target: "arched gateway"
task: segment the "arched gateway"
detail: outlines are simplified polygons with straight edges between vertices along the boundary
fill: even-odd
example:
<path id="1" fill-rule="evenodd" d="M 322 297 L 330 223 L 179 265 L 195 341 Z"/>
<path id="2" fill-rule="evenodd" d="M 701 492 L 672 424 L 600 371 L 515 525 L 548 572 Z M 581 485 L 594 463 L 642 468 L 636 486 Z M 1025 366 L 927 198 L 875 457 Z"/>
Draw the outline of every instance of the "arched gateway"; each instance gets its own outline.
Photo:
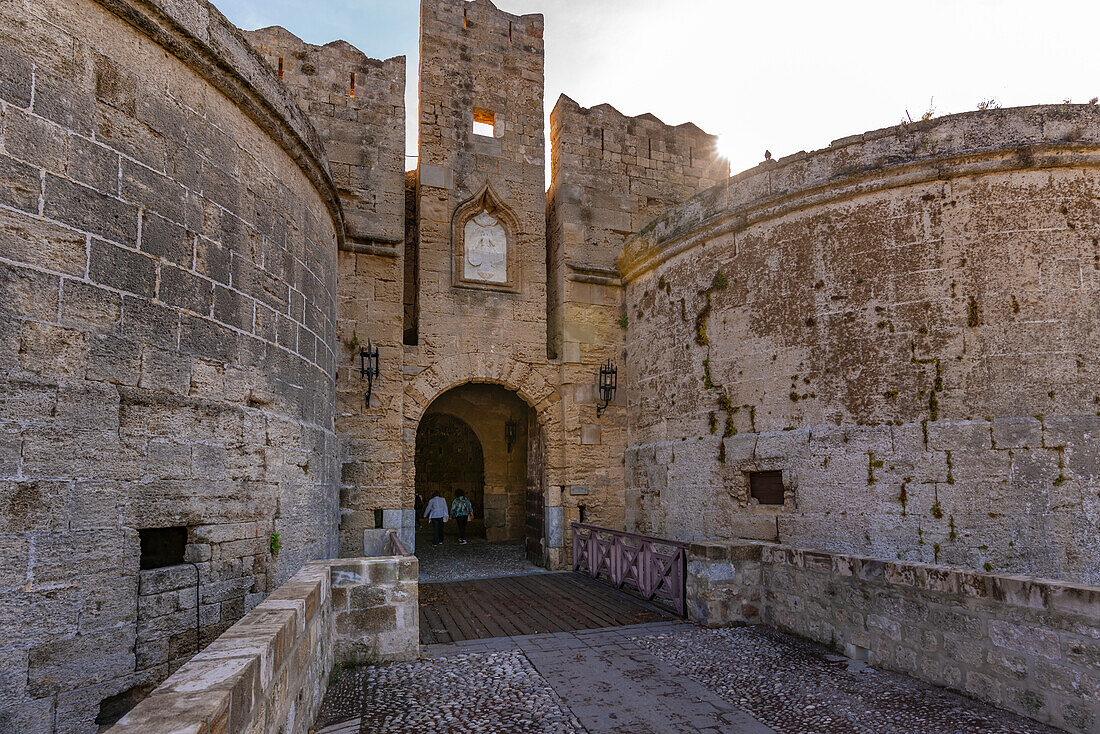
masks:
<path id="1" fill-rule="evenodd" d="M 528 560 L 539 565 L 554 564 L 554 550 L 561 548 L 564 537 L 564 518 L 560 495 L 561 457 L 560 398 L 554 387 L 537 368 L 508 360 L 477 355 L 463 355 L 439 361 L 408 384 L 405 397 L 405 435 L 417 437 L 403 445 L 405 488 L 403 494 L 410 507 L 416 492 L 426 500 L 438 488 L 450 503 L 455 489 L 463 487 L 472 498 L 475 512 L 469 532 L 492 541 L 524 539 Z M 549 487 L 560 490 L 548 498 Z M 478 450 L 481 467 L 478 475 Z"/>
<path id="2" fill-rule="evenodd" d="M 499 385 L 486 383 L 470 383 L 447 390 L 434 400 L 419 421 L 416 436 L 413 484 L 418 495 L 425 501 L 436 493 L 442 495 L 450 505 L 459 490 L 470 498 L 474 511 L 468 534 L 493 542 L 524 539 L 528 558 L 535 563 L 544 562 L 542 546 L 544 505 L 540 442 L 541 432 L 534 410 L 513 392 Z"/>

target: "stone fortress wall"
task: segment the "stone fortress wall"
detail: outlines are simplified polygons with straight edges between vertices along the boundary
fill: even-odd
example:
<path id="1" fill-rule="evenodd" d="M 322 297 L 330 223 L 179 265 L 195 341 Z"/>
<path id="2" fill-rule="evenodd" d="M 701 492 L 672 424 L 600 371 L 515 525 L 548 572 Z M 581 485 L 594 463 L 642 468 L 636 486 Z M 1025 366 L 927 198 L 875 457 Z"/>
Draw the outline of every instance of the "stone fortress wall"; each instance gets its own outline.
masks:
<path id="1" fill-rule="evenodd" d="M 609 359 L 623 369 L 624 319 L 623 287 L 615 261 L 626 239 L 660 213 L 725 178 L 729 165 L 717 156 L 716 139 L 690 123 L 668 126 L 650 114 L 628 117 L 607 104 L 585 109 L 563 94 L 551 114 L 551 185 L 547 194 L 548 352 L 559 359 L 566 424 L 573 430 L 569 441 L 576 471 L 569 475 L 563 500 L 569 520 L 581 520 L 580 506 L 585 508 L 584 521 L 621 528 L 625 518 L 622 490 L 626 429 L 623 392 L 602 416 L 596 415 L 598 369 Z"/>
<path id="2" fill-rule="evenodd" d="M 728 163 L 717 155 L 716 139 L 689 122 L 678 126 L 666 125 L 649 113 L 629 118 L 608 104 L 585 109 L 563 94 L 551 114 L 551 186 L 547 196 L 547 247 L 550 266 L 549 333 L 550 352 L 568 361 L 600 361 L 620 350 L 608 346 L 622 343 L 622 332 L 612 330 L 622 313 L 619 273 L 615 262 L 626 240 L 658 215 L 728 177 Z"/>
<path id="3" fill-rule="evenodd" d="M 1059 106 L 972 112 L 836 140 L 828 149 L 763 163 L 668 212 L 628 243 L 619 263 L 627 280 L 629 425 L 627 504 L 631 528 L 682 539 L 759 538 L 826 550 L 1096 583 L 1100 578 L 1098 542 L 1100 397 L 1096 351 L 1100 260 L 1096 159 L 1100 112 L 1095 106 Z M 783 505 L 763 505 L 750 495 L 750 472 L 780 470 L 786 489 Z"/>
<path id="4" fill-rule="evenodd" d="M 404 175 L 404 58 L 374 61 L 341 41 L 315 47 L 276 27 L 242 34 L 206 2 L 17 1 L 0 7 L 0 564 L 0 729 L 87 731 L 129 706 L 311 560 L 376 552 L 390 528 L 411 534 L 417 426 L 429 409 L 472 415 L 483 449 L 510 462 L 486 468 L 485 514 L 495 538 L 538 526 L 543 562 L 558 569 L 568 562 L 568 521 L 579 520 L 687 539 L 769 538 L 832 550 L 1097 580 L 1094 354 L 1096 262 L 1092 157 L 1100 127 L 1094 107 L 1033 108 L 960 116 L 859 136 L 730 178 L 706 133 L 560 98 L 551 117 L 552 185 L 544 192 L 542 15 L 510 16 L 486 0 L 423 0 L 419 170 Z M 463 273 L 464 221 L 484 207 L 508 229 L 505 282 L 477 282 Z M 142 535 L 182 531 L 181 559 L 166 568 L 142 569 Z M 783 470 L 786 504 L 767 508 L 749 499 L 745 471 Z M 619 364 L 619 395 L 597 416 L 596 372 L 607 358 Z M 358 352 L 369 340 L 380 349 L 381 373 L 367 405 Z M 526 450 L 507 450 L 503 421 L 519 417 Z M 474 134 L 474 114 L 495 114 L 493 135 Z M 503 387 L 531 410 L 490 397 L 494 386 Z"/>
<path id="5" fill-rule="evenodd" d="M 14 1 L 0 6 L 0 465 L 0 731 L 95 731 L 97 719 L 138 698 L 312 559 L 337 553 L 337 448 L 333 421 L 336 314 L 336 250 L 344 231 L 340 206 L 318 138 L 293 100 L 237 30 L 210 5 L 199 1 L 96 4 L 82 0 Z M 157 588 L 156 572 L 140 571 L 143 532 L 172 527 L 186 528 L 180 572 Z"/>
<path id="6" fill-rule="evenodd" d="M 384 529 L 375 527 L 375 509 L 389 508 L 388 527 L 411 529 L 412 518 L 400 508 L 403 484 L 401 457 L 403 386 L 398 373 L 402 354 L 406 202 L 404 163 L 405 143 L 405 57 L 382 61 L 369 58 L 346 42 L 336 41 L 322 46 L 310 45 L 279 26 L 244 33 L 296 97 L 322 139 L 347 222 L 347 240 L 338 255 L 337 296 L 337 335 L 336 427 L 340 449 L 340 545 L 342 556 L 363 554 L 365 542 L 375 546 L 384 541 Z M 371 404 L 366 405 L 359 353 L 369 342 L 378 349 L 387 376 L 373 384 Z"/>

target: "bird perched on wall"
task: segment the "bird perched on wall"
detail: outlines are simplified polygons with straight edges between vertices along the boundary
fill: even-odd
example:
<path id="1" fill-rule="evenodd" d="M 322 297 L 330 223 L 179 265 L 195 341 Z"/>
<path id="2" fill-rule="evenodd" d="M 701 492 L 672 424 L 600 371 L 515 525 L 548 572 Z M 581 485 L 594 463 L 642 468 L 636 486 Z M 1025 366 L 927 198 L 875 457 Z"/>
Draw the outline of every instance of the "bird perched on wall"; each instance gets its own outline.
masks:
<path id="1" fill-rule="evenodd" d="M 765 150 L 764 157 L 766 161 L 772 159 L 772 155 L 770 151 L 771 150 Z"/>

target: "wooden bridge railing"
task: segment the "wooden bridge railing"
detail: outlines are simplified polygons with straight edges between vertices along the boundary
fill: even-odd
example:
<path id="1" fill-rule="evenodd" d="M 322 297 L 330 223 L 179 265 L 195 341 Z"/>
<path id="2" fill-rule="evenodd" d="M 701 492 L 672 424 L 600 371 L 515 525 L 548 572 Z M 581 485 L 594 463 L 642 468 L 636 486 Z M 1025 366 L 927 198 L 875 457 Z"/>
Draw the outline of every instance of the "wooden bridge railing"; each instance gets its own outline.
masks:
<path id="1" fill-rule="evenodd" d="M 598 579 L 603 574 L 614 588 L 633 587 L 647 600 L 667 603 L 682 617 L 686 612 L 685 593 L 686 565 L 688 544 L 574 522 L 571 523 L 573 556 L 572 569 Z"/>
<path id="2" fill-rule="evenodd" d="M 405 547 L 401 541 L 397 532 L 392 530 L 388 534 L 386 548 L 387 555 L 396 556 L 410 556 L 412 555 Z"/>

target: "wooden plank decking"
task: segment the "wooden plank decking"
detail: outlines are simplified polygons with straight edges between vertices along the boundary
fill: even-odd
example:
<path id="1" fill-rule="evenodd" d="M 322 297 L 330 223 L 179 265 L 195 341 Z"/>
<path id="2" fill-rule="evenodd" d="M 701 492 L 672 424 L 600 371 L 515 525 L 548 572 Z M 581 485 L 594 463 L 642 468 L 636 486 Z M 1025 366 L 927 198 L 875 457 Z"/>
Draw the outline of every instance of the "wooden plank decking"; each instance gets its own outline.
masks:
<path id="1" fill-rule="evenodd" d="M 674 618 L 659 608 L 579 574 L 564 572 L 445 583 L 420 584 L 420 638 L 422 644 L 449 643 L 464 640 L 619 626 L 658 621 Z"/>

